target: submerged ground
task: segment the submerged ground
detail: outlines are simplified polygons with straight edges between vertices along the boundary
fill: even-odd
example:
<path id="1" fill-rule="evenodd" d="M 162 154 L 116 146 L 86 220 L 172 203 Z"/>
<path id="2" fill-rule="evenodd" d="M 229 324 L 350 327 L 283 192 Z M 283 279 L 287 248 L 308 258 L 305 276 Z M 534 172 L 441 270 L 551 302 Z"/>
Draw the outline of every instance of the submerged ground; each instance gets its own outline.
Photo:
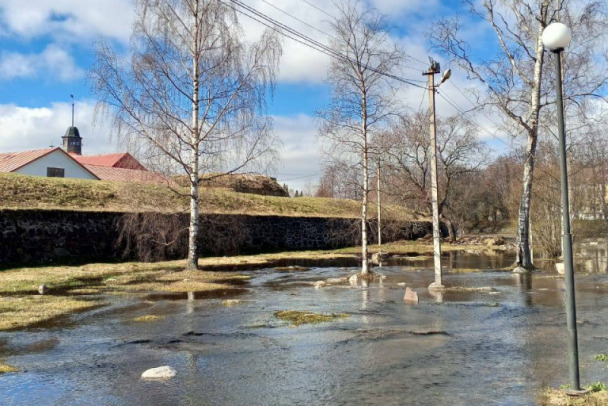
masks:
<path id="1" fill-rule="evenodd" d="M 237 289 L 190 295 L 173 293 L 110 296 L 110 305 L 36 328 L 0 333 L 0 358 L 20 372 L 0 375 L 0 391 L 3 405 L 229 405 L 358 404 L 381 405 L 537 405 L 542 387 L 557 387 L 568 382 L 563 279 L 550 271 L 540 271 L 530 275 L 515 275 L 507 271 L 495 271 L 513 263 L 512 255 L 506 253 L 489 256 L 458 252 L 446 255 L 446 284 L 455 288 L 433 298 L 426 289 L 433 277 L 428 257 L 395 258 L 387 265 L 375 269 L 385 277 L 365 287 L 337 280 L 357 272 L 348 258 L 332 267 L 266 269 L 254 271 L 238 271 L 251 279 L 239 280 Z M 608 352 L 608 281 L 605 259 L 592 256 L 579 262 L 577 278 L 581 370 L 583 384 L 608 380 L 607 363 L 594 360 L 595 355 Z M 287 309 L 311 314 L 340 315 L 328 322 L 295 326 L 276 316 Z M 177 370 L 177 377 L 167 381 L 142 381 L 140 376 L 145 369 L 168 364 Z M 419 292 L 420 305 L 405 305 L 402 299 L 406 285 Z M 315 288 L 315 281 L 331 281 L 321 288 Z"/>

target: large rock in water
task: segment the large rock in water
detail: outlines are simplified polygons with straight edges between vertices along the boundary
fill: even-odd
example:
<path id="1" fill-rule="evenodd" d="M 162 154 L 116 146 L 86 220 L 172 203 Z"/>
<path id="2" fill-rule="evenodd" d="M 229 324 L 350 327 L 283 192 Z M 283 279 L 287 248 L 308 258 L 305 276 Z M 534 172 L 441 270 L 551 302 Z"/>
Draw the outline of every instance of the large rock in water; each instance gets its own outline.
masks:
<path id="1" fill-rule="evenodd" d="M 142 373 L 141 377 L 144 379 L 169 379 L 175 376 L 177 373 L 175 369 L 169 366 L 160 366 L 162 367 L 152 368 L 147 370 Z"/>
<path id="2" fill-rule="evenodd" d="M 417 293 L 413 290 L 407 286 L 403 300 L 408 304 L 417 304 L 419 303 L 419 299 Z"/>

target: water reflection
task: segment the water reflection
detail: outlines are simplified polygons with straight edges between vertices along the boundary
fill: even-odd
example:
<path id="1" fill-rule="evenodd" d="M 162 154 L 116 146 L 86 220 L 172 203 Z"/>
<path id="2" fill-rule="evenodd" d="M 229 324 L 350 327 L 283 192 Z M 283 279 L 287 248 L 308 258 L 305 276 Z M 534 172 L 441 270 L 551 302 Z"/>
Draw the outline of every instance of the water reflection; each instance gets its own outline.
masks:
<path id="1" fill-rule="evenodd" d="M 600 239 L 598 240 L 586 240 L 577 245 L 577 252 L 580 257 L 579 261 L 586 272 L 595 273 L 601 273 L 605 274 L 608 273 L 608 240 L 604 239 Z"/>
<path id="2" fill-rule="evenodd" d="M 86 405 L 197 404 L 224 405 L 257 404 L 289 405 L 294 404 L 367 404 L 371 405 L 424 404 L 437 405 L 534 404 L 542 386 L 558 386 L 567 381 L 566 332 L 561 278 L 550 272 L 514 275 L 509 272 L 445 273 L 446 285 L 473 288 L 461 291 L 429 292 L 426 288 L 433 279 L 432 267 L 425 268 L 420 261 L 412 261 L 413 266 L 385 266 L 377 270 L 387 278 L 353 288 L 345 281 L 356 269 L 314 268 L 307 272 L 282 273 L 272 270 L 252 272 L 251 288 L 240 292 L 241 305 L 223 307 L 224 297 L 190 295 L 142 298 L 146 306 L 133 306 L 81 316 L 75 328 L 0 333 L 0 341 L 5 343 L 6 362 L 28 372 L 0 376 L 3 405 L 44 404 Z M 577 277 L 577 301 L 581 326 L 579 332 L 581 360 L 591 360 L 596 353 L 605 352 L 608 335 L 608 279 L 605 273 Z M 288 309 L 324 313 L 347 313 L 351 317 L 330 323 L 292 328 L 273 317 L 275 311 Z M 509 254 L 487 257 L 482 255 L 449 253 L 445 265 L 451 269 L 482 267 L 503 268 L 514 260 Z M 144 382 L 138 379 L 143 369 L 168 364 L 178 369 L 178 376 L 168 383 Z M 605 367 L 602 363 L 584 362 L 582 382 L 592 382 L 605 379 Z M 420 305 L 408 306 L 403 303 L 404 284 L 420 292 Z M 315 289 L 310 281 L 344 277 L 345 283 Z M 153 323 L 133 323 L 133 318 L 146 313 L 167 316 Z M 53 342 L 39 351 L 25 351 L 30 343 Z"/>

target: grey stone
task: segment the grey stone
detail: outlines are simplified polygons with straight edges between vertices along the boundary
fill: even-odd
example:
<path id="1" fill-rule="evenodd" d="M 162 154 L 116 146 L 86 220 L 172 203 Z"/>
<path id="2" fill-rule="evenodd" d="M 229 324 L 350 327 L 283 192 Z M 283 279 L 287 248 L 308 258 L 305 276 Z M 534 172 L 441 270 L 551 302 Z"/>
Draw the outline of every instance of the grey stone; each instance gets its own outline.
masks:
<path id="1" fill-rule="evenodd" d="M 513 271 L 513 273 L 524 274 L 528 273 L 529 271 L 526 269 L 522 267 L 518 266 Z"/>
<path id="2" fill-rule="evenodd" d="M 413 290 L 411 288 L 407 287 L 403 299 L 407 304 L 417 304 L 419 303 L 419 299 L 417 293 Z"/>
<path id="3" fill-rule="evenodd" d="M 376 252 L 378 253 L 374 253 L 371 257 L 371 260 L 372 264 L 378 265 L 383 262 L 386 262 L 387 259 L 388 261 L 389 255 L 388 253 L 380 252 Z"/>
<path id="4" fill-rule="evenodd" d="M 175 369 L 169 366 L 160 366 L 162 367 L 152 368 L 147 370 L 142 373 L 141 377 L 144 379 L 169 379 L 174 377 L 178 373 Z"/>
<path id="5" fill-rule="evenodd" d="M 43 284 L 44 285 L 39 285 L 38 289 L 38 293 L 41 295 L 47 294 L 50 290 L 47 286 Z"/>
<path id="6" fill-rule="evenodd" d="M 327 285 L 327 282 L 325 281 L 317 281 L 313 283 L 315 289 L 319 289 Z"/>

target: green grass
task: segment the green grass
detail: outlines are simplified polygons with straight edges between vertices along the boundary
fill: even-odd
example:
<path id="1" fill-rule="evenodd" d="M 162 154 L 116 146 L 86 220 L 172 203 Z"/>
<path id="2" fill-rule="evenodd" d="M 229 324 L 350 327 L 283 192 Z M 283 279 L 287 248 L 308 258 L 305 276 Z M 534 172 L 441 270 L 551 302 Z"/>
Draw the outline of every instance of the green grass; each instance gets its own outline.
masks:
<path id="1" fill-rule="evenodd" d="M 575 397 L 568 396 L 564 390 L 568 388 L 555 389 L 551 388 L 546 389 L 540 394 L 539 405 L 546 406 L 604 406 L 608 405 L 608 391 L 605 390 L 605 385 L 600 382 L 585 387 L 590 391 L 586 395 Z M 593 391 L 589 388 L 600 389 L 597 391 Z"/>
<path id="2" fill-rule="evenodd" d="M 189 211 L 188 189 L 181 187 L 176 188 L 181 194 L 176 193 L 166 186 L 75 179 L 38 177 L 7 173 L 0 173 L 0 209 L 64 209 L 69 210 L 134 212 L 149 211 L 172 212 Z M 214 213 L 318 217 L 335 217 L 358 218 L 361 208 L 359 201 L 345 199 L 315 198 L 310 197 L 296 198 L 269 196 L 235 192 L 231 190 L 219 188 L 200 188 L 200 204 L 202 213 Z M 417 217 L 409 211 L 397 206 L 390 206 L 385 209 L 390 218 L 400 220 L 411 220 Z M 374 218 L 375 214 L 371 209 L 370 218 Z"/>
<path id="3" fill-rule="evenodd" d="M 604 362 L 608 362 L 608 354 L 602 353 L 604 354 L 599 354 L 595 355 L 594 359 L 598 361 Z"/>
<path id="4" fill-rule="evenodd" d="M 592 393 L 606 391 L 606 385 L 602 382 L 598 381 L 598 382 L 593 383 L 585 387 L 588 391 Z"/>

